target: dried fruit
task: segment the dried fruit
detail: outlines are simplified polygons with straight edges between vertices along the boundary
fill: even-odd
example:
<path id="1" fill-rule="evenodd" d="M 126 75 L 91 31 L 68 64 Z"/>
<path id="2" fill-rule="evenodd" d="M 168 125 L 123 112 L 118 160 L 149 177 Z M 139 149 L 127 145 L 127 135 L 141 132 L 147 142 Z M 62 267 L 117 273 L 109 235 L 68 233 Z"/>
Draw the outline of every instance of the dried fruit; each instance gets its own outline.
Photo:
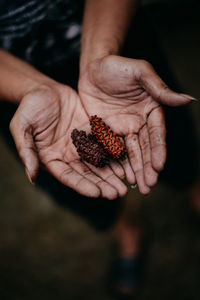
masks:
<path id="1" fill-rule="evenodd" d="M 73 143 L 77 149 L 77 151 L 81 159 L 97 167 L 103 168 L 108 162 L 108 154 L 106 153 L 101 145 L 97 143 L 95 136 L 94 137 L 91 133 L 87 136 L 85 131 L 79 131 L 76 129 L 74 129 L 71 134 L 71 136 Z"/>
<path id="2" fill-rule="evenodd" d="M 90 117 L 90 123 L 92 131 L 92 134 L 95 135 L 97 142 L 102 144 L 104 149 L 114 158 L 117 159 L 125 159 L 127 152 L 125 147 L 121 141 L 119 136 L 111 130 L 109 126 L 104 123 L 101 118 L 97 117 L 97 115 L 95 115 Z"/>

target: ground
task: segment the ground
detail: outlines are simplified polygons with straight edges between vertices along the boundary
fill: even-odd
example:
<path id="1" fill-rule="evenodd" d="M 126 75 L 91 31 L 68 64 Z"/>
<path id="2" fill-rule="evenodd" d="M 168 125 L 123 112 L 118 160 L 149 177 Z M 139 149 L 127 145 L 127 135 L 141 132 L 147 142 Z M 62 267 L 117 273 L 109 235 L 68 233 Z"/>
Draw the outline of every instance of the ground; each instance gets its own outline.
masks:
<path id="1" fill-rule="evenodd" d="M 13 154 L 2 136 L 0 136 L 0 147 L 1 151 L 0 162 L 0 197 L 0 299 L 5 300 L 39 299 L 48 300 L 56 299 L 79 300 L 108 300 L 112 299 L 106 291 L 106 276 L 112 256 L 113 241 L 109 232 L 98 233 L 82 220 L 71 212 L 56 205 L 51 196 L 35 186 L 31 186 L 26 179 L 22 165 Z M 139 206 L 141 210 L 140 216 L 146 229 L 145 240 L 143 247 L 144 270 L 144 279 L 137 298 L 139 300 L 171 300 L 200 300 L 200 281 L 199 277 L 200 263 L 200 217 L 191 210 L 189 199 L 184 189 L 178 190 L 163 185 L 159 183 L 154 189 L 150 196 L 144 198 L 136 191 L 131 190 L 128 195 L 129 207 L 133 210 Z M 200 4 L 196 4 L 192 12 L 194 17 L 187 19 L 187 9 L 181 12 L 186 17 L 175 20 L 175 15 L 181 13 L 178 6 L 171 17 L 168 10 L 161 7 L 150 10 L 154 22 L 159 34 L 164 51 L 177 78 L 185 92 L 200 98 L 200 87 L 199 83 L 200 73 L 200 26 L 197 9 Z M 194 103 L 191 107 L 195 120 L 198 133 L 200 133 L 200 104 Z"/>

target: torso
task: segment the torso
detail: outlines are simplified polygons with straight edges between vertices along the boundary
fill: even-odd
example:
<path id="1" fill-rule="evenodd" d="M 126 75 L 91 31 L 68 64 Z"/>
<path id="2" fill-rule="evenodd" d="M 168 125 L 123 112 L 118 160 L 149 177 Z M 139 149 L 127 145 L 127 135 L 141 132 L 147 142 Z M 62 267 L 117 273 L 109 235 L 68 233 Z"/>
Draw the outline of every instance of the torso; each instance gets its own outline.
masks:
<path id="1" fill-rule="evenodd" d="M 83 2 L 82 0 L 29 0 L 0 0 L 0 47 L 37 66 L 43 65 L 48 66 L 58 64 L 73 54 L 79 51 L 80 40 L 81 22 Z"/>

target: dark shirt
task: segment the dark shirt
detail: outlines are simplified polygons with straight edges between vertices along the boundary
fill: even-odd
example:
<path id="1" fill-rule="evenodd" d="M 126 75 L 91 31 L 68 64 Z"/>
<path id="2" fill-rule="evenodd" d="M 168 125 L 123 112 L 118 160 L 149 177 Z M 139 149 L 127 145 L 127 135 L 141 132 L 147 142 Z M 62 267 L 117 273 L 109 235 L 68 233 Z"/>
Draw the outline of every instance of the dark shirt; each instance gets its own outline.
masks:
<path id="1" fill-rule="evenodd" d="M 81 25 L 83 6 L 83 0 L 10 0 L 0 0 L 0 47 L 12 53 L 36 66 L 52 66 L 62 64 L 63 61 L 70 58 L 74 54 L 79 52 L 80 46 L 80 39 Z"/>

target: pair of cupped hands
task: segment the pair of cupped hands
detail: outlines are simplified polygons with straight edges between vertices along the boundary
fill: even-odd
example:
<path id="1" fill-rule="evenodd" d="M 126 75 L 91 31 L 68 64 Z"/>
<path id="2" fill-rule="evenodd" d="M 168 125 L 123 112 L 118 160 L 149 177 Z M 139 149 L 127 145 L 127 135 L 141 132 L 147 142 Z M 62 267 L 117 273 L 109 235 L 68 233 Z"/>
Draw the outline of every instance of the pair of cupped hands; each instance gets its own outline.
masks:
<path id="1" fill-rule="evenodd" d="M 163 169 L 166 158 L 166 133 L 164 116 L 161 104 L 165 105 L 176 106 L 189 103 L 192 98 L 187 95 L 176 93 L 169 89 L 156 73 L 151 65 L 147 61 L 130 59 L 117 56 L 107 56 L 90 63 L 80 77 L 77 92 L 68 86 L 55 82 L 49 85 L 42 84 L 24 96 L 10 124 L 10 129 L 16 144 L 18 152 L 25 166 L 26 173 L 30 180 L 34 182 L 40 164 L 63 184 L 88 197 L 101 197 L 112 199 L 125 196 L 127 192 L 127 188 L 123 181 L 124 177 L 131 186 L 137 184 L 141 193 L 148 194 L 157 181 L 159 172 Z M 122 137 L 128 151 L 128 157 L 122 161 L 113 161 L 107 166 L 103 168 L 97 168 L 81 160 L 71 140 L 71 133 L 73 129 L 90 131 L 89 116 L 96 114 L 102 118 L 111 129 Z"/>

